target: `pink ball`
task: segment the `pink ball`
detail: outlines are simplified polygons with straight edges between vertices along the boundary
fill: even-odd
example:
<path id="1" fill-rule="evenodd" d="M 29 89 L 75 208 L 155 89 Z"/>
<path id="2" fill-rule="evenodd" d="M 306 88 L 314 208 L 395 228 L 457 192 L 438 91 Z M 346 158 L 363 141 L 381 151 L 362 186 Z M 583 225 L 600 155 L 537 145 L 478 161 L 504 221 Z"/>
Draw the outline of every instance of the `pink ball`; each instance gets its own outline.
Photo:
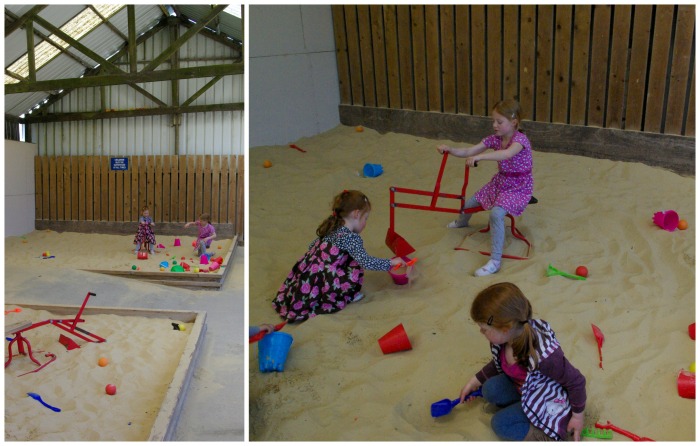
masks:
<path id="1" fill-rule="evenodd" d="M 583 277 L 588 277 L 588 271 L 586 267 L 584 266 L 578 266 L 576 269 L 576 275 Z"/>
<path id="2" fill-rule="evenodd" d="M 116 386 L 112 384 L 108 384 L 105 388 L 105 392 L 109 395 L 115 395 L 117 391 L 117 390 Z"/>

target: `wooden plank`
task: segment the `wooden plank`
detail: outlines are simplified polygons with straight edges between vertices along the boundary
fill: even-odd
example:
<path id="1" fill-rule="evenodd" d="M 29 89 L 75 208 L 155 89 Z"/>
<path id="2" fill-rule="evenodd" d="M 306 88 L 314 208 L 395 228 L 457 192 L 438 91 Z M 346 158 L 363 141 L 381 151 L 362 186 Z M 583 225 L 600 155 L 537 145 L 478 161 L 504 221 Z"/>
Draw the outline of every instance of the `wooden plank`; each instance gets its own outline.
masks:
<path id="1" fill-rule="evenodd" d="M 632 35 L 629 76 L 627 91 L 627 99 L 625 107 L 626 114 L 625 121 L 625 129 L 636 130 L 641 130 L 643 125 L 645 97 L 646 93 L 647 65 L 650 44 L 653 9 L 653 5 L 634 5 L 634 12 L 633 37 Z"/>
<path id="2" fill-rule="evenodd" d="M 457 113 L 457 85 L 455 55 L 456 48 L 455 45 L 455 5 L 439 5 L 440 21 L 440 28 L 441 52 L 440 56 L 442 69 L 441 72 L 442 94 L 442 111 L 448 113 Z"/>
<path id="3" fill-rule="evenodd" d="M 87 156 L 86 159 L 86 164 L 85 168 L 86 172 L 86 192 L 85 196 L 86 204 L 86 213 L 85 220 L 91 221 L 95 220 L 94 205 L 95 184 L 94 171 L 95 156 Z"/>
<path id="4" fill-rule="evenodd" d="M 70 221 L 57 221 L 56 220 L 35 220 L 35 230 L 42 230 L 48 229 L 60 232 L 70 232 L 93 233 L 123 235 L 134 236 L 134 222 L 81 221 L 76 220 Z M 183 232 L 183 225 L 181 222 L 173 223 L 168 223 L 164 222 L 157 225 L 157 237 L 168 235 L 171 236 L 182 236 Z M 235 235 L 234 224 L 223 223 L 216 226 L 217 237 L 231 238 Z"/>
<path id="5" fill-rule="evenodd" d="M 396 8 L 397 15 L 398 47 L 400 78 L 401 90 L 401 108 L 406 109 L 413 109 L 415 106 L 414 95 L 413 64 L 411 44 L 411 29 L 410 6 L 406 5 L 397 5 Z"/>
<path id="6" fill-rule="evenodd" d="M 571 48 L 572 44 L 571 39 L 572 27 L 573 5 L 556 5 L 554 52 L 554 65 L 552 107 L 552 122 L 568 123 L 569 98 L 570 78 L 569 74 L 571 67 Z"/>
<path id="7" fill-rule="evenodd" d="M 79 176 L 79 158 L 75 156 L 71 156 L 70 173 L 69 173 L 71 185 L 71 219 L 76 220 L 80 219 L 78 215 L 79 207 L 79 183 L 80 185 Z"/>
<path id="8" fill-rule="evenodd" d="M 222 223 L 234 223 L 232 217 L 228 212 L 228 199 L 230 188 L 230 183 L 232 180 L 229 175 L 230 175 L 230 171 L 229 164 L 236 161 L 233 155 L 223 155 L 221 159 L 221 173 L 220 188 L 219 211 L 219 221 Z"/>
<path id="9" fill-rule="evenodd" d="M 143 317 L 178 320 L 187 323 L 194 323 L 200 315 L 207 312 L 198 312 L 186 310 L 173 310 L 169 309 L 159 310 L 123 307 L 122 308 L 112 307 L 93 306 L 88 304 L 84 309 L 82 314 L 89 316 L 106 314 L 119 316 L 134 317 Z M 79 310 L 79 306 L 72 306 L 45 304 L 17 303 L 6 303 L 6 305 L 19 306 L 23 308 L 50 312 L 55 315 L 68 315 L 72 316 L 76 315 Z"/>
<path id="10" fill-rule="evenodd" d="M 114 174 L 115 182 L 115 187 L 114 202 L 113 206 L 115 209 L 115 221 L 125 221 L 124 218 L 124 171 L 110 171 Z"/>
<path id="11" fill-rule="evenodd" d="M 147 192 L 147 204 L 152 211 L 156 207 L 155 186 L 155 159 L 153 155 L 147 155 L 146 158 Z"/>
<path id="12" fill-rule="evenodd" d="M 109 194 L 108 192 L 109 221 L 118 221 L 117 216 L 117 202 L 116 179 L 116 172 L 112 170 L 110 164 L 109 157 L 106 156 L 107 162 L 106 170 L 108 173 L 108 182 Z"/>
<path id="13" fill-rule="evenodd" d="M 160 222 L 167 222 L 171 221 L 171 203 L 170 199 L 171 193 L 171 168 L 170 163 L 171 159 L 171 155 L 162 155 L 160 158 L 162 166 L 162 200 L 161 211 L 158 220 Z"/>
<path id="14" fill-rule="evenodd" d="M 194 156 L 195 160 L 195 170 L 194 187 L 193 191 L 195 196 L 194 201 L 195 219 L 198 219 L 200 215 L 204 212 L 203 205 L 203 155 Z"/>
<path id="15" fill-rule="evenodd" d="M 389 101 L 387 83 L 386 48 L 384 33 L 382 7 L 381 5 L 370 5 L 370 17 L 372 40 L 372 45 L 374 73 L 374 80 L 376 95 L 376 106 L 383 107 L 389 107 Z"/>
<path id="16" fill-rule="evenodd" d="M 63 164 L 63 202 L 64 214 L 63 218 L 66 220 L 72 220 L 72 214 L 71 173 L 71 156 L 62 156 Z"/>
<path id="17" fill-rule="evenodd" d="M 536 64 L 536 14 L 537 10 L 535 5 L 521 5 L 520 33 L 520 76 L 519 93 L 521 109 L 521 115 L 524 120 L 535 120 Z"/>
<path id="18" fill-rule="evenodd" d="M 553 32 L 554 10 L 553 6 L 549 5 L 541 5 L 537 7 L 537 52 L 536 60 L 537 66 L 536 85 L 535 108 L 535 120 L 546 122 L 551 122 L 551 107 L 550 102 L 552 91 L 552 70 Z"/>
<path id="19" fill-rule="evenodd" d="M 132 156 L 130 161 L 132 174 L 131 175 L 131 209 L 132 221 L 137 221 L 141 215 L 141 203 L 140 199 L 141 195 L 140 182 L 140 156 Z"/>
<path id="20" fill-rule="evenodd" d="M 244 235 L 244 225 L 245 203 L 244 197 L 245 187 L 245 173 L 244 169 L 245 165 L 243 155 L 238 155 L 238 167 L 236 185 L 236 235 L 242 239 Z"/>
<path id="21" fill-rule="evenodd" d="M 148 205 L 147 175 L 147 156 L 139 156 L 139 191 L 138 212 L 137 216 L 141 216 L 141 211 L 143 207 Z"/>
<path id="22" fill-rule="evenodd" d="M 351 94 L 352 104 L 359 105 L 364 105 L 361 65 L 361 58 L 357 25 L 357 13 L 356 6 L 347 4 L 344 8 L 347 45 L 348 51 L 348 58 L 350 73 Z"/>
<path id="23" fill-rule="evenodd" d="M 503 36 L 503 31 L 501 22 L 502 18 L 501 5 L 489 5 L 486 7 L 487 17 L 487 33 L 485 36 L 485 41 L 486 59 L 487 63 L 486 68 L 486 115 L 490 115 L 493 107 L 503 98 L 502 89 L 503 66 L 502 51 L 502 38 L 488 38 L 488 36 Z"/>
<path id="24" fill-rule="evenodd" d="M 361 63 L 361 71 L 363 91 L 364 104 L 368 106 L 376 106 L 374 70 L 374 64 L 372 48 L 372 41 L 369 5 L 356 5 L 360 55 Z"/>
<path id="25" fill-rule="evenodd" d="M 607 105 L 605 127 L 612 128 L 623 128 L 624 110 L 624 97 L 627 81 L 627 71 L 628 49 L 630 37 L 632 14 L 632 5 L 616 5 L 614 14 L 613 29 L 609 67 Z"/>
<path id="26" fill-rule="evenodd" d="M 56 192 L 54 200 L 54 205 L 57 211 L 55 218 L 52 214 L 52 219 L 60 220 L 64 220 L 65 211 L 64 206 L 63 162 L 64 158 L 60 156 L 55 158 L 55 179 L 54 184 L 56 184 Z"/>
<path id="27" fill-rule="evenodd" d="M 76 165 L 78 169 L 77 178 L 78 176 L 78 195 L 77 199 L 78 205 L 78 210 L 77 215 L 75 219 L 80 220 L 86 220 L 86 212 L 85 214 L 86 206 L 86 159 L 89 157 L 83 156 L 77 156 L 74 160 Z"/>
<path id="28" fill-rule="evenodd" d="M 162 222 L 163 206 L 163 164 L 161 156 L 155 156 L 153 159 L 155 171 L 155 177 L 154 181 L 155 185 L 154 200 L 154 205 L 151 214 L 154 222 Z"/>
<path id="29" fill-rule="evenodd" d="M 589 5 L 575 5 L 574 14 L 573 47 L 571 80 L 570 95 L 569 123 L 576 125 L 585 125 L 586 119 L 586 107 L 581 105 L 586 104 L 588 92 L 589 58 L 590 31 L 591 15 L 592 7 Z"/>
<path id="30" fill-rule="evenodd" d="M 331 8 L 332 13 L 334 34 L 336 53 L 336 60 L 338 72 L 338 77 L 340 92 L 340 100 L 342 104 L 351 104 L 351 91 L 348 59 L 347 46 L 345 31 L 344 9 L 342 5 L 332 5 Z"/>
<path id="31" fill-rule="evenodd" d="M 179 222 L 184 221 L 184 217 L 181 217 L 179 213 L 179 192 L 178 188 L 179 174 L 179 167 L 178 165 L 179 157 L 175 155 L 167 155 L 170 159 L 170 218 L 166 221 Z"/>
<path id="32" fill-rule="evenodd" d="M 587 125 L 599 127 L 603 127 L 605 123 L 605 95 L 607 82 L 608 54 L 608 50 L 610 42 L 610 24 L 612 7 L 609 5 L 593 5 L 593 30 L 591 48 L 591 60 L 596 62 L 589 66 L 591 70 L 588 103 Z"/>
<path id="33" fill-rule="evenodd" d="M 43 207 L 42 202 L 43 197 L 42 180 L 41 157 L 35 154 L 34 159 L 34 178 L 35 186 L 35 219 L 43 219 L 42 212 Z"/>
<path id="34" fill-rule="evenodd" d="M 466 5 L 455 5 L 456 58 L 457 112 L 464 114 L 472 114 L 471 87 L 471 63 L 470 50 L 471 46 L 470 12 L 470 7 Z"/>
<path id="35" fill-rule="evenodd" d="M 211 218 L 212 212 L 212 195 L 211 197 L 212 189 L 211 187 L 212 183 L 212 177 L 211 179 L 212 171 L 211 167 L 212 161 L 212 155 L 204 155 L 203 176 L 203 212 L 209 213 Z"/>
<path id="36" fill-rule="evenodd" d="M 180 193 L 185 195 L 187 202 L 187 206 L 186 213 L 187 217 L 186 222 L 196 221 L 199 217 L 196 208 L 196 203 L 201 203 L 196 194 L 195 185 L 195 175 L 196 177 L 195 169 L 196 155 L 190 155 L 186 157 L 186 164 L 187 168 L 186 173 L 186 188 L 182 189 Z"/>
<path id="37" fill-rule="evenodd" d="M 664 102 L 668 83 L 667 74 L 673 25 L 674 5 L 657 5 L 654 22 L 654 34 L 652 42 L 647 95 L 643 131 L 657 133 L 662 132 L 664 108 Z"/>
<path id="38" fill-rule="evenodd" d="M 425 35 L 426 57 L 427 85 L 428 110 L 438 112 L 442 111 L 441 66 L 440 33 L 441 29 L 439 21 L 439 11 L 437 5 L 426 5 L 424 13 L 425 15 Z"/>
<path id="39" fill-rule="evenodd" d="M 696 107 L 694 102 L 686 103 L 686 98 L 690 68 L 690 60 L 692 53 L 695 19 L 695 5 L 679 5 L 677 15 L 670 73 L 668 98 L 663 132 L 680 135 L 683 129 L 685 110 Z"/>
<path id="40" fill-rule="evenodd" d="M 503 8 L 503 71 L 503 99 L 518 99 L 518 93 L 519 73 L 518 62 L 518 49 L 519 45 L 518 26 L 518 21 L 519 5 L 505 5 Z"/>
<path id="41" fill-rule="evenodd" d="M 109 219 L 110 208 L 109 197 L 109 156 L 100 156 L 100 182 L 101 190 L 100 188 L 101 196 L 100 195 L 101 206 L 100 219 L 104 221 L 114 221 Z"/>
<path id="42" fill-rule="evenodd" d="M 122 221 L 127 222 L 137 220 L 132 212 L 132 199 L 131 188 L 132 186 L 131 181 L 133 166 L 131 159 L 127 156 L 126 158 L 128 163 L 128 169 L 122 172 L 123 180 L 123 198 L 121 204 L 124 213 Z"/>
<path id="43" fill-rule="evenodd" d="M 691 105 L 696 103 L 695 94 L 695 86 L 694 67 L 694 63 L 691 67 L 690 75 L 691 83 L 689 90 L 688 110 L 685 125 L 685 131 L 682 133 L 686 136 L 695 136 L 696 114 L 696 108 Z"/>
<path id="44" fill-rule="evenodd" d="M 21 321 L 8 326 L 5 326 L 5 333 L 6 335 L 13 334 L 21 330 L 23 330 L 33 325 L 33 321 Z"/>
<path id="45" fill-rule="evenodd" d="M 50 211 L 51 199 L 53 187 L 52 183 L 50 183 L 50 169 L 51 159 L 47 156 L 41 156 L 41 176 L 42 182 L 41 186 L 42 194 L 42 210 L 41 214 L 43 219 L 47 220 L 51 218 Z"/>
<path id="46" fill-rule="evenodd" d="M 428 111 L 427 71 L 426 66 L 425 22 L 424 5 L 412 5 L 410 8 L 411 16 L 412 60 L 413 64 L 415 105 L 415 110 Z"/>
<path id="47" fill-rule="evenodd" d="M 221 155 L 212 156 L 211 181 L 211 217 L 213 222 L 220 223 L 219 205 L 221 197 L 220 185 L 221 169 Z"/>
<path id="48" fill-rule="evenodd" d="M 384 35 L 386 46 L 386 63 L 388 90 L 388 107 L 394 108 L 398 109 L 402 107 L 401 100 L 401 84 L 399 64 L 398 35 L 396 6 L 392 5 L 382 6 L 384 27 Z"/>
<path id="49" fill-rule="evenodd" d="M 477 116 L 485 116 L 490 114 L 487 108 L 487 90 L 486 67 L 487 63 L 486 50 L 486 31 L 485 27 L 486 19 L 486 10 L 484 5 L 471 5 L 471 41 L 472 49 L 471 56 L 472 98 L 472 113 Z"/>
<path id="50" fill-rule="evenodd" d="M 178 217 L 180 222 L 188 222 L 193 221 L 187 211 L 188 193 L 188 157 L 180 155 L 178 159 Z"/>

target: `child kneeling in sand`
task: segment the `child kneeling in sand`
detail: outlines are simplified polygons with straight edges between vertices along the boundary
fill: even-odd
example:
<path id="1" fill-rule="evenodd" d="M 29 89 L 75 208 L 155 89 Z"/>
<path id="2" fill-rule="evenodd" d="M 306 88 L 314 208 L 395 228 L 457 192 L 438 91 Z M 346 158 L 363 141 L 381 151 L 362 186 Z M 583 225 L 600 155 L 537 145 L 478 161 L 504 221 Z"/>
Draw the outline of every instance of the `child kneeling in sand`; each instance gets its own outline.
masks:
<path id="1" fill-rule="evenodd" d="M 380 271 L 387 271 L 396 265 L 406 265 L 401 258 L 385 259 L 369 256 L 365 250 L 360 235 L 366 225 L 371 208 L 369 200 L 362 192 L 354 190 L 345 190 L 334 198 L 331 215 L 322 222 L 315 233 L 319 236 L 310 245 L 308 250 L 295 264 L 273 300 L 273 306 L 280 316 L 290 321 L 302 321 L 320 314 L 329 314 L 342 310 L 350 303 L 359 301 L 363 296 L 361 289 L 363 283 L 364 269 Z"/>
<path id="2" fill-rule="evenodd" d="M 197 225 L 199 230 L 197 239 L 195 245 L 195 250 L 198 256 L 202 256 L 206 253 L 206 249 L 210 247 L 212 241 L 216 236 L 216 232 L 214 227 L 211 223 L 209 214 L 205 213 L 200 215 L 199 220 L 186 223 L 184 227 L 187 228 L 192 225 Z"/>
<path id="3" fill-rule="evenodd" d="M 499 438 L 512 441 L 563 440 L 573 431 L 574 440 L 579 441 L 584 421 L 584 410 L 586 402 L 585 377 L 567 360 L 553 331 L 547 322 L 532 318 L 532 306 L 517 286 L 507 282 L 492 285 L 480 292 L 471 306 L 471 316 L 489 342 L 493 359 L 468 381 L 461 391 L 460 402 L 481 386 L 484 399 L 500 408 L 491 421 L 492 428 Z"/>

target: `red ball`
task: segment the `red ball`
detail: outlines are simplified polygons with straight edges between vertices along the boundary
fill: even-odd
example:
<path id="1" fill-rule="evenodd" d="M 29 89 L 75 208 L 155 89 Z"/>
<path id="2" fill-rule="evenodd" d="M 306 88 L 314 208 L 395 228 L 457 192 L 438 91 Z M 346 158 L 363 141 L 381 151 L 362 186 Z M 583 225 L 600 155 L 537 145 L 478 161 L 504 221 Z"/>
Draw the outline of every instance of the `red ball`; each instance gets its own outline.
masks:
<path id="1" fill-rule="evenodd" d="M 583 277 L 587 277 L 588 275 L 588 271 L 586 267 L 584 266 L 578 266 L 576 269 L 576 275 Z"/>
<path id="2" fill-rule="evenodd" d="M 115 395 L 117 390 L 116 386 L 112 384 L 108 384 L 105 388 L 106 393 L 109 395 Z"/>

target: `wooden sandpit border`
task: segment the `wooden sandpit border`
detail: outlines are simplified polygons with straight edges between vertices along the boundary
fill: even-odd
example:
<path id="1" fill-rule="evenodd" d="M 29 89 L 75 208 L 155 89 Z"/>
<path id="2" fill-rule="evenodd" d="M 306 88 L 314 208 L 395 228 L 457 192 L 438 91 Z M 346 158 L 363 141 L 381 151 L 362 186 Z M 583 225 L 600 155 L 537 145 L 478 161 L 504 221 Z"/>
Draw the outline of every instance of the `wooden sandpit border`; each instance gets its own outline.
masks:
<path id="1" fill-rule="evenodd" d="M 111 315 L 144 317 L 176 320 L 193 324 L 190 331 L 185 348 L 173 376 L 151 430 L 148 441 L 168 441 L 172 440 L 186 396 L 202 347 L 206 330 L 206 311 L 162 310 L 135 308 L 96 307 L 86 306 L 82 315 L 99 315 L 106 314 Z M 47 311 L 57 315 L 75 316 L 80 306 L 68 306 L 20 303 L 15 302 L 11 303 L 6 302 L 5 305 L 15 305 L 30 309 Z"/>
<path id="2" fill-rule="evenodd" d="M 238 242 L 238 235 L 234 236 L 230 247 L 225 254 L 223 263 L 218 272 L 198 273 L 189 272 L 179 273 L 175 273 L 167 271 L 161 272 L 151 272 L 128 270 L 107 270 L 83 269 L 83 271 L 117 276 L 142 280 L 148 282 L 171 286 L 219 290 L 223 285 L 228 274 L 230 261 L 235 252 Z"/>

